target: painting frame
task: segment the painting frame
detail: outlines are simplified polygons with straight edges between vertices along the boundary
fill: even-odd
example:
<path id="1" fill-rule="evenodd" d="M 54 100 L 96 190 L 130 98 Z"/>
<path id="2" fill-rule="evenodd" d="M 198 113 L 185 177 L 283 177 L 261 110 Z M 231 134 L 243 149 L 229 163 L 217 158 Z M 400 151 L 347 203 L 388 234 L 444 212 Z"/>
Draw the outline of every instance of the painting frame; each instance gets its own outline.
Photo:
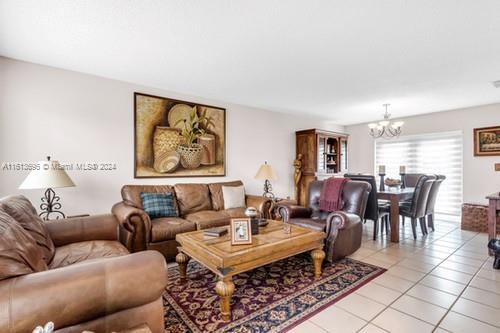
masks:
<path id="1" fill-rule="evenodd" d="M 181 100 L 179 99 L 155 95 L 139 92 L 134 92 L 133 104 L 134 104 L 133 116 L 134 138 L 134 157 L 134 179 L 149 178 L 173 178 L 196 177 L 225 177 L 227 172 L 227 131 L 226 127 L 227 121 L 227 117 L 226 108 L 212 105 L 204 104 L 192 101 Z M 223 143 L 221 146 L 223 151 L 222 156 L 222 165 L 221 172 L 214 174 L 210 174 L 206 173 L 202 174 L 181 174 L 173 173 L 169 174 L 145 175 L 138 172 L 139 168 L 138 157 L 138 132 L 137 128 L 138 118 L 138 98 L 141 97 L 156 99 L 167 100 L 173 103 L 190 105 L 219 110 L 222 114 L 222 127 Z"/>
<path id="2" fill-rule="evenodd" d="M 230 229 L 231 245 L 248 245 L 252 244 L 251 220 L 250 218 L 232 218 L 230 224 Z M 242 236 L 236 234 L 238 230 L 242 230 L 243 233 Z M 243 229 L 240 227 L 244 227 Z"/>
<path id="3" fill-rule="evenodd" d="M 494 126 L 478 128 L 473 128 L 474 142 L 474 156 L 480 157 L 481 156 L 500 156 L 500 125 L 498 126 Z M 484 143 L 481 140 L 481 135 L 484 135 L 484 133 L 488 133 L 491 138 L 496 137 L 496 141 L 495 146 L 497 142 L 499 147 L 494 149 L 490 151 L 484 149 L 483 147 Z"/>

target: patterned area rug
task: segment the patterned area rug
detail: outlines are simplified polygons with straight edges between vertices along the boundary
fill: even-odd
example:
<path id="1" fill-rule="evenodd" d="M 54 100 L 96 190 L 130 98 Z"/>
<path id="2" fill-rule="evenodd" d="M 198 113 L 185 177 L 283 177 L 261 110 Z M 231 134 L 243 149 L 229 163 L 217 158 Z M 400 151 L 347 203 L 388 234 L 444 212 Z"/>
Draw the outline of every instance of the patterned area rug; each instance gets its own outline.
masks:
<path id="1" fill-rule="evenodd" d="M 309 254 L 302 254 L 267 265 L 233 277 L 235 288 L 231 303 L 232 322 L 222 322 L 219 307 L 219 299 L 214 290 L 217 279 L 214 274 L 194 261 L 189 262 L 188 273 L 188 280 L 181 284 L 177 267 L 169 267 L 169 282 L 164 296 L 166 332 L 172 333 L 185 332 L 201 333 L 206 332 L 260 332 L 284 332 L 304 321 L 316 313 L 344 297 L 384 272 L 382 268 L 349 259 L 343 259 L 332 265 L 324 263 L 322 277 L 315 281 L 313 265 Z"/>

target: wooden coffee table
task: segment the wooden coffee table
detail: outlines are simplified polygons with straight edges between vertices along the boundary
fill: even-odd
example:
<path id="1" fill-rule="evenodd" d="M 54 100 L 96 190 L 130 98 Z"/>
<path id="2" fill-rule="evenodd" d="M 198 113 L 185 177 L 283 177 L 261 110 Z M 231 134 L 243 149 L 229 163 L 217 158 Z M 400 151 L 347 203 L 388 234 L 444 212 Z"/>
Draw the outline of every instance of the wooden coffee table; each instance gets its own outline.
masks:
<path id="1" fill-rule="evenodd" d="M 232 276 L 303 252 L 310 251 L 314 267 L 316 279 L 321 276 L 321 266 L 326 254 L 323 250 L 323 241 L 326 236 L 325 232 L 320 232 L 293 225 L 289 234 L 285 233 L 283 226 L 283 222 L 270 220 L 268 226 L 259 228 L 259 235 L 253 235 L 253 243 L 249 245 L 231 245 L 229 233 L 224 236 L 216 238 L 211 238 L 204 236 L 203 231 L 196 231 L 178 234 L 175 239 L 180 243 L 179 252 L 175 259 L 179 266 L 181 280 L 185 280 L 188 261 L 192 258 L 216 274 L 219 278 L 215 288 L 215 292 L 219 295 L 222 318 L 227 321 L 231 319 L 230 302 L 235 287 L 232 281 Z"/>

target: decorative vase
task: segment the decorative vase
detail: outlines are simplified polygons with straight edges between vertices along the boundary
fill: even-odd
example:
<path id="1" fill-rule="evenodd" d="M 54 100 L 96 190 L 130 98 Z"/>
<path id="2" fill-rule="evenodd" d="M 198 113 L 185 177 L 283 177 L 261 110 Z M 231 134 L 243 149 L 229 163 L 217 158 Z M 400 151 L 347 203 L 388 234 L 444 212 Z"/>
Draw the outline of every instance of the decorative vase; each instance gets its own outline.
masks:
<path id="1" fill-rule="evenodd" d="M 179 153 L 180 157 L 181 164 L 184 168 L 189 169 L 194 169 L 200 166 L 202 157 L 203 149 L 200 144 L 194 144 L 190 147 L 184 144 L 180 144 L 177 148 L 177 152 Z"/>
<path id="2" fill-rule="evenodd" d="M 204 165 L 214 165 L 215 163 L 215 136 L 211 134 L 204 134 L 198 139 L 198 143 L 202 146 L 203 150 L 201 164 Z"/>
<path id="3" fill-rule="evenodd" d="M 175 152 L 178 145 L 184 143 L 185 139 L 180 135 L 181 131 L 176 128 L 161 126 L 156 126 L 155 129 L 153 139 L 154 166 L 154 167 L 157 172 L 166 172 L 156 168 L 157 165 L 164 164 L 164 159 L 169 156 L 168 152 Z"/>

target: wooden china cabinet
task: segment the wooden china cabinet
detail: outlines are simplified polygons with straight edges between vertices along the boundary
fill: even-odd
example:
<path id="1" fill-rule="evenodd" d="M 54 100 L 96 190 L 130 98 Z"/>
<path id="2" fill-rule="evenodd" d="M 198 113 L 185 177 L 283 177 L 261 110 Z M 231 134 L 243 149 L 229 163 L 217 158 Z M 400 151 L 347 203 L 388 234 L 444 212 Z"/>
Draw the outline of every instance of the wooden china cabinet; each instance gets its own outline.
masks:
<path id="1" fill-rule="evenodd" d="M 296 187 L 298 205 L 307 206 L 307 192 L 309 183 L 315 180 L 320 180 L 336 175 L 344 174 L 347 170 L 347 154 L 348 134 L 341 133 L 318 129 L 310 129 L 306 130 L 301 130 L 296 132 L 296 159 L 301 155 L 301 176 Z"/>

